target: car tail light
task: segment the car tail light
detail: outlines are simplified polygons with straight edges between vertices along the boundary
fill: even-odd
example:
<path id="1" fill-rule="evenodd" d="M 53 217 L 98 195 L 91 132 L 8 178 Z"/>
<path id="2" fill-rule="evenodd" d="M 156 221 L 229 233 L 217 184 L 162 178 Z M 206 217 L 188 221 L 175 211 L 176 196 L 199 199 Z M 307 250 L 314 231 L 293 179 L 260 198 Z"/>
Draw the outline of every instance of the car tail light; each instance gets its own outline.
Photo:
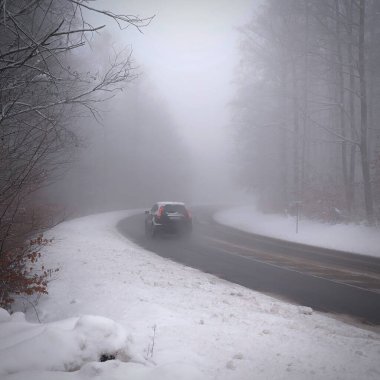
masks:
<path id="1" fill-rule="evenodd" d="M 162 214 L 163 216 L 164 211 L 164 207 L 162 206 L 160 206 L 157 213 L 157 217 L 160 218 L 161 218 Z"/>
<path id="2" fill-rule="evenodd" d="M 190 219 L 192 218 L 191 212 L 187 209 L 186 210 L 187 214 L 187 218 Z"/>

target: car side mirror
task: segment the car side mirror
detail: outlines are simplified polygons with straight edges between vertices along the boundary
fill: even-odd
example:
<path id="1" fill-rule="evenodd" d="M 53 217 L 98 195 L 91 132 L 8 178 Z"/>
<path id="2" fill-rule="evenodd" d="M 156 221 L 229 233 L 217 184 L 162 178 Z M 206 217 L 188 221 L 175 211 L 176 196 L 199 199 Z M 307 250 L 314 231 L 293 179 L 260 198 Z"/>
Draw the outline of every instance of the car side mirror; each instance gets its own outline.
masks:
<path id="1" fill-rule="evenodd" d="M 146 209 L 145 214 L 149 214 L 149 211 L 147 210 Z"/>

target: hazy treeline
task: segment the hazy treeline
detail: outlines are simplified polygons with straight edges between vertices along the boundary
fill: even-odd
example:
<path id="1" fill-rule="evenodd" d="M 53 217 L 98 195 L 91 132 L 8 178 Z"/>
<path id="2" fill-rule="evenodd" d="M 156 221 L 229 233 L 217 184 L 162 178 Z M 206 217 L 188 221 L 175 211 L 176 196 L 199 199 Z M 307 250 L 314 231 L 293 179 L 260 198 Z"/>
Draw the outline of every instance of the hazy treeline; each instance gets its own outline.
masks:
<path id="1" fill-rule="evenodd" d="M 189 200 L 192 173 L 189 153 L 185 144 L 178 134 L 178 127 L 167 110 L 165 104 L 143 75 L 128 86 L 127 90 L 104 104 L 101 124 L 97 124 L 94 120 L 83 121 L 82 128 L 87 131 L 81 151 L 64 176 L 41 193 L 42 197 L 50 202 L 66 208 L 68 213 L 74 215 L 118 209 L 149 207 L 158 200 Z"/>
<path id="2" fill-rule="evenodd" d="M 241 50 L 241 64 L 239 70 L 239 90 L 235 102 L 235 117 L 234 122 L 241 165 L 240 179 L 245 186 L 253 190 L 260 196 L 261 204 L 278 211 L 290 210 L 297 202 L 305 214 L 330 220 L 336 218 L 348 219 L 365 218 L 372 224 L 379 216 L 380 198 L 380 92 L 380 2 L 375 0 L 266 0 L 252 21 L 240 29 L 242 37 Z"/>

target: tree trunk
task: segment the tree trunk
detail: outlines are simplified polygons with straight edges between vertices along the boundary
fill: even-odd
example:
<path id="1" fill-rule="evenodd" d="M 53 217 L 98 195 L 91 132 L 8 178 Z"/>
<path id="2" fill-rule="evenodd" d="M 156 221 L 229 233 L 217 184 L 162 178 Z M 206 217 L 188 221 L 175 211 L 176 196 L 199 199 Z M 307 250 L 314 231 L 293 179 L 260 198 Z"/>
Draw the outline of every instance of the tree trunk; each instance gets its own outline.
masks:
<path id="1" fill-rule="evenodd" d="M 365 208 L 368 222 L 372 225 L 374 221 L 373 199 L 372 194 L 370 176 L 368 145 L 368 117 L 366 88 L 365 65 L 365 57 L 364 52 L 365 48 L 364 44 L 365 44 L 364 36 L 365 32 L 365 10 L 366 0 L 360 0 L 359 5 L 359 60 L 358 64 L 360 87 L 360 103 L 361 107 L 360 111 L 361 115 L 360 144 L 361 162 L 363 179 Z"/>
<path id="2" fill-rule="evenodd" d="M 293 161 L 294 169 L 294 191 L 295 201 L 299 201 L 300 196 L 300 192 L 299 163 L 299 105 L 298 92 L 297 79 L 296 64 L 294 56 L 291 60 L 292 80 L 292 92 L 293 92 L 292 96 L 293 102 L 293 119 L 294 125 L 293 136 L 294 152 L 293 150 L 294 156 Z"/>
<path id="3" fill-rule="evenodd" d="M 310 157 L 309 146 L 309 127 L 308 122 L 309 112 L 308 108 L 309 106 L 308 102 L 309 80 L 309 55 L 308 51 L 309 47 L 309 0 L 304 0 L 305 14 L 305 25 L 304 48 L 304 72 L 303 95 L 303 129 L 301 165 L 301 195 L 304 199 L 305 191 L 305 187 L 309 181 L 309 161 Z"/>
<path id="4" fill-rule="evenodd" d="M 281 195 L 282 199 L 282 207 L 287 207 L 289 202 L 288 169 L 288 136 L 287 129 L 288 125 L 287 112 L 287 66 L 284 59 L 281 68 L 281 101 L 280 108 L 282 113 L 281 132 L 280 151 L 281 169 L 281 182 L 283 190 Z"/>
<path id="5" fill-rule="evenodd" d="M 335 0 L 336 34 L 337 63 L 338 89 L 339 118 L 340 128 L 340 133 L 342 137 L 341 152 L 342 175 L 343 177 L 343 185 L 345 197 L 345 204 L 347 209 L 350 209 L 350 195 L 348 178 L 347 161 L 347 146 L 346 137 L 345 114 L 344 89 L 345 83 L 344 84 L 343 61 L 341 35 L 341 26 L 339 4 L 339 0 Z"/>
<path id="6" fill-rule="evenodd" d="M 348 21 L 347 32 L 348 30 L 348 43 L 347 50 L 349 70 L 349 104 L 350 126 L 350 137 L 351 141 L 357 141 L 358 135 L 355 126 L 356 122 L 355 101 L 355 91 L 356 87 L 355 84 L 354 69 L 355 65 L 353 51 L 354 42 L 353 37 L 353 0 L 348 0 L 349 4 L 346 0 L 346 9 Z M 348 201 L 349 210 L 351 213 L 354 206 L 355 196 L 355 190 L 354 186 L 355 180 L 355 174 L 356 152 L 357 145 L 351 142 L 350 153 L 349 178 L 349 203 Z"/>

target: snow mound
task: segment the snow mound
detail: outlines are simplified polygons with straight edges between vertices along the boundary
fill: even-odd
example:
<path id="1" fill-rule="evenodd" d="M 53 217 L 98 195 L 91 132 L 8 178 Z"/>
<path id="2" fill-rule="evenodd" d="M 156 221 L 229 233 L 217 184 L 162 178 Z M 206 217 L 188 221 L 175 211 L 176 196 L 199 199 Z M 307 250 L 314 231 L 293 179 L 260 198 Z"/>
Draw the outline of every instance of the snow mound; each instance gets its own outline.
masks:
<path id="1" fill-rule="evenodd" d="M 201 379 L 199 372 L 189 365 L 178 363 L 172 363 L 172 365 L 155 366 L 144 359 L 140 358 L 131 351 L 129 343 L 129 335 L 123 326 L 107 318 L 89 315 L 48 323 L 38 324 L 27 322 L 23 313 L 18 312 L 10 316 L 8 312 L 0 308 L 0 377 L 4 380 L 63 380 L 88 379 L 95 378 L 99 380 L 121 380 L 127 378 L 137 380 L 161 379 L 174 380 L 180 379 L 191 380 Z M 113 359 L 104 362 L 100 360 L 106 356 Z"/>
<path id="2" fill-rule="evenodd" d="M 5 322 L 7 322 L 11 320 L 11 317 L 9 313 L 5 310 L 1 308 L 0 309 L 0 323 Z"/>
<path id="3" fill-rule="evenodd" d="M 126 329 L 106 317 L 84 316 L 46 324 L 35 324 L 26 322 L 23 313 L 16 313 L 11 318 L 0 323 L 0 335 L 1 339 L 0 348 L 0 375 L 8 374 L 28 370 L 73 371 L 78 370 L 86 363 L 99 360 L 102 355 L 112 355 L 121 360 L 127 361 L 133 358 L 128 346 Z M 2 308 L 0 316 L 6 313 Z"/>

